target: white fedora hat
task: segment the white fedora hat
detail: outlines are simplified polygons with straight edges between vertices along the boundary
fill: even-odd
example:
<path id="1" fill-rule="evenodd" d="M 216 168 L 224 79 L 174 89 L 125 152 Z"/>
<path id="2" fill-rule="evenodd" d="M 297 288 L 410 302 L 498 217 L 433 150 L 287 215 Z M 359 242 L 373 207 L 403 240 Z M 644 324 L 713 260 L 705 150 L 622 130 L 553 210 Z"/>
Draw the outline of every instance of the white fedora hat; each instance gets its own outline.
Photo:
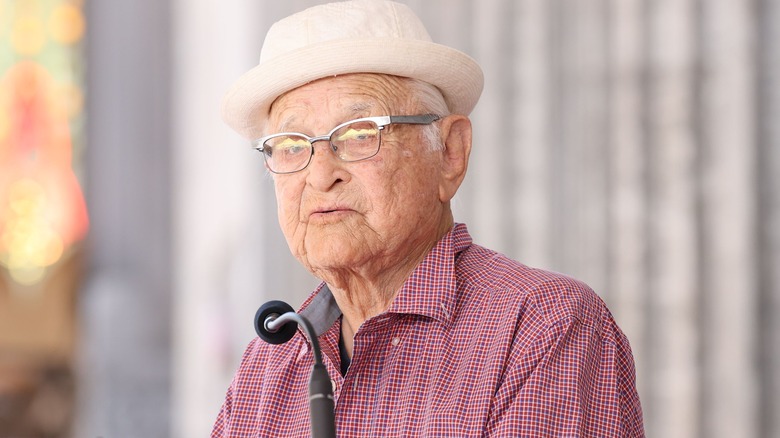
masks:
<path id="1" fill-rule="evenodd" d="M 260 136 L 272 102 L 286 92 L 320 78 L 352 73 L 380 73 L 418 79 L 436 86 L 442 93 L 451 113 L 468 115 L 477 103 L 483 87 L 483 72 L 473 59 L 460 51 L 433 42 L 421 21 L 406 5 L 384 0 L 354 0 L 316 6 L 285 18 L 274 24 L 267 33 L 261 53 L 259 64 L 240 77 L 227 92 L 222 103 L 222 117 L 228 125 L 246 138 L 253 139 Z"/>

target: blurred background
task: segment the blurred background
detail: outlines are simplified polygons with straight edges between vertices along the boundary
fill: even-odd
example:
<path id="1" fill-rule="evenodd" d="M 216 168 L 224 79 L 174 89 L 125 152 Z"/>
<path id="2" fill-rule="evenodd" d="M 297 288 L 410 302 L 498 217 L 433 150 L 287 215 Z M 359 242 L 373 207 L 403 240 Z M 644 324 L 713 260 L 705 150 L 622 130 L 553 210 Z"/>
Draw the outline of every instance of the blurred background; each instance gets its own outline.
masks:
<path id="1" fill-rule="evenodd" d="M 284 299 L 297 307 L 317 283 L 292 259 L 276 223 L 274 196 L 259 154 L 220 121 L 219 104 L 224 89 L 256 63 L 265 33 L 273 21 L 322 1 L 192 0 L 0 0 L 0 437 L 207 437 L 244 348 L 254 335 L 251 321 L 257 306 L 269 299 Z M 477 242 L 531 265 L 570 274 L 589 283 L 604 299 L 632 343 L 648 437 L 780 437 L 780 26 L 780 0 L 409 0 L 436 41 L 466 51 L 482 65 L 487 80 L 484 93 L 474 113 L 474 146 L 469 174 L 455 203 L 456 221 L 467 223 Z"/>

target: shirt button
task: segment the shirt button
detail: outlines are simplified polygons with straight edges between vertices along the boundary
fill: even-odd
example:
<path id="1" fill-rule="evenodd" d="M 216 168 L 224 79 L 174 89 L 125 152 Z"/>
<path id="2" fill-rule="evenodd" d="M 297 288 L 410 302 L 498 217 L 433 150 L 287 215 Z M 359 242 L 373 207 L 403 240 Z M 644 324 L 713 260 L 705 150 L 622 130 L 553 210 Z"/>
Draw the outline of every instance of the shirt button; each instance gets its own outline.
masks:
<path id="1" fill-rule="evenodd" d="M 391 342 L 392 345 L 394 346 L 398 346 L 400 343 L 400 338 L 398 337 L 394 337 Z"/>

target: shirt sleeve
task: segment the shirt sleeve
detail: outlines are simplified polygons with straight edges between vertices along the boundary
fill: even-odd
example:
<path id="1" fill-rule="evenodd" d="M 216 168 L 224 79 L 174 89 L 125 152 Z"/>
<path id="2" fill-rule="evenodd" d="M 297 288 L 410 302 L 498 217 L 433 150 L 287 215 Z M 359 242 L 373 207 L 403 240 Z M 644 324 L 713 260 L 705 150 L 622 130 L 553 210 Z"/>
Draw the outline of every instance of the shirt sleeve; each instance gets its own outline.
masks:
<path id="1" fill-rule="evenodd" d="M 244 352 L 238 369 L 234 375 L 230 385 L 227 390 L 225 398 L 216 420 L 212 429 L 211 438 L 220 438 L 230 436 L 233 429 L 233 416 L 234 394 L 245 372 L 244 370 L 255 353 L 259 338 L 254 338 L 248 345 Z"/>
<path id="2" fill-rule="evenodd" d="M 211 438 L 219 438 L 228 436 L 229 428 L 229 424 L 231 416 L 233 394 L 233 384 L 231 384 L 227 391 L 225 399 L 215 422 L 211 434 Z"/>
<path id="3" fill-rule="evenodd" d="M 540 323 L 537 337 L 530 343 L 517 345 L 511 353 L 506 373 L 495 394 L 486 428 L 486 437 L 644 437 L 641 407 L 635 385 L 635 372 L 633 359 L 628 342 L 603 304 L 600 321 L 584 321 L 571 315 L 550 324 Z M 526 319 L 523 323 L 534 324 Z"/>

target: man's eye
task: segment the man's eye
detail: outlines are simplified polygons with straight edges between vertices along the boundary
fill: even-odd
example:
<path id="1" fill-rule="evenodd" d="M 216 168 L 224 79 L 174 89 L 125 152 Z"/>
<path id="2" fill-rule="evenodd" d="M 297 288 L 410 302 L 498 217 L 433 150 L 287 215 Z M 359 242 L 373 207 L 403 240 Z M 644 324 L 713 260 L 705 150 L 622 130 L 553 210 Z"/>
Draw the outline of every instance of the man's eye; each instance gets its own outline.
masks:
<path id="1" fill-rule="evenodd" d="M 336 140 L 341 142 L 348 141 L 361 141 L 370 140 L 376 137 L 377 131 L 378 130 L 370 128 L 368 129 L 350 129 L 338 136 Z"/>
<path id="2" fill-rule="evenodd" d="M 306 148 L 302 145 L 293 145 L 286 148 L 285 147 L 285 152 L 288 154 L 297 154 L 303 152 Z"/>
<path id="3" fill-rule="evenodd" d="M 309 148 L 308 142 L 301 140 L 294 140 L 288 139 L 281 142 L 274 147 L 277 152 L 286 154 L 287 155 L 294 155 L 306 152 Z"/>

